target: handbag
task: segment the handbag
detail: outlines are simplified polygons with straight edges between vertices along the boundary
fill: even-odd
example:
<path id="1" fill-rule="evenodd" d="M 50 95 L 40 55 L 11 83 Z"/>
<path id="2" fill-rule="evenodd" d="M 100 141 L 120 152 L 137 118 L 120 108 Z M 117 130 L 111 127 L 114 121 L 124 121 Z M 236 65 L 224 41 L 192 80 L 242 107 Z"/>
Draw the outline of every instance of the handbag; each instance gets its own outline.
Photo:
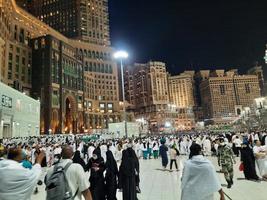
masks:
<path id="1" fill-rule="evenodd" d="M 239 170 L 242 171 L 244 171 L 244 164 L 241 162 L 239 166 Z"/>

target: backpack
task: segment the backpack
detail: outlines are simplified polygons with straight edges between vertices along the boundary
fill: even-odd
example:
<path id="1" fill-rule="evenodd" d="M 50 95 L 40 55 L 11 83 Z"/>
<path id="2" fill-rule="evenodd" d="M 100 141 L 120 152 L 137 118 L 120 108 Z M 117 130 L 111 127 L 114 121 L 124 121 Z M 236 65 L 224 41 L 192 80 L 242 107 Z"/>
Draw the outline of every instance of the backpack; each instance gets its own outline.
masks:
<path id="1" fill-rule="evenodd" d="M 72 163 L 68 163 L 65 167 L 59 166 L 59 164 L 54 165 L 54 169 L 52 175 L 46 180 L 45 180 L 47 195 L 46 200 L 72 200 L 74 199 L 77 193 L 77 191 L 74 197 L 73 195 L 72 197 L 72 193 L 68 183 L 68 181 L 66 177 L 66 172 Z"/>

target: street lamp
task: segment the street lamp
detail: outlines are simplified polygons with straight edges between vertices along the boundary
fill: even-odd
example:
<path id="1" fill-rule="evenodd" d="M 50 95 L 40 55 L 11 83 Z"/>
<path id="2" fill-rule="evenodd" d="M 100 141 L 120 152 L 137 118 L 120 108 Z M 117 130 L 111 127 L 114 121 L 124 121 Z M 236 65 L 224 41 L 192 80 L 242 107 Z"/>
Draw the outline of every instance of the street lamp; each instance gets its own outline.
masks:
<path id="1" fill-rule="evenodd" d="M 126 110 L 125 103 L 125 95 L 124 82 L 123 65 L 123 60 L 128 58 L 128 53 L 125 51 L 118 51 L 114 53 L 114 58 L 118 60 L 120 60 L 121 74 L 121 81 L 122 89 L 123 105 L 123 113 L 125 114 L 123 114 L 125 134 L 126 138 L 128 137 L 127 128 Z"/>

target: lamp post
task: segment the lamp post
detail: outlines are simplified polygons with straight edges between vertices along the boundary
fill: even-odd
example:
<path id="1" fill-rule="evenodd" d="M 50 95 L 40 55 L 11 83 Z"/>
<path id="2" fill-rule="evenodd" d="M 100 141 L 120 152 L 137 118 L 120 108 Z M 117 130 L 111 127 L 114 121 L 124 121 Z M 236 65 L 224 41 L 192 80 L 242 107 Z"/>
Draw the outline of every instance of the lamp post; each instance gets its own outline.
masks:
<path id="1" fill-rule="evenodd" d="M 115 51 L 114 58 L 120 60 L 121 76 L 122 93 L 123 101 L 123 113 L 124 127 L 126 139 L 128 137 L 127 128 L 126 110 L 125 103 L 125 95 L 124 82 L 123 65 L 123 60 L 128 58 L 128 53 L 124 51 L 117 51 L 116 53 Z"/>

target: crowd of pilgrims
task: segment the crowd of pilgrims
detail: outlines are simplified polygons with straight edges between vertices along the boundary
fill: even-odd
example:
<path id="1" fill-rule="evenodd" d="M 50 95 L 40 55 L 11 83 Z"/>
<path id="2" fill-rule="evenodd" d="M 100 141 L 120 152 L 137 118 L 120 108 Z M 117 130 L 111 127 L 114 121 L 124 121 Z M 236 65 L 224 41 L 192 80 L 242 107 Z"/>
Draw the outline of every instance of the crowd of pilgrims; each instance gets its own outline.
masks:
<path id="1" fill-rule="evenodd" d="M 82 135 L 60 135 L 3 139 L 0 142 L 1 159 L 6 159 L 9 149 L 15 148 L 22 150 L 24 156 L 21 165 L 26 168 L 32 168 L 40 152 L 45 152 L 45 158 L 40 166 L 49 168 L 60 160 L 62 148 L 66 145 L 72 148 L 74 155 L 72 159 L 73 163 L 77 163 L 81 165 L 85 172 L 90 171 L 90 175 L 89 179 L 90 185 L 90 191 L 94 200 L 115 200 L 117 189 L 121 189 L 123 192 L 124 200 L 137 200 L 137 194 L 141 192 L 139 185 L 140 181 L 139 170 L 139 159 L 157 159 L 161 156 L 163 170 L 167 170 L 167 167 L 170 162 L 170 171 L 172 171 L 172 165 L 175 164 L 176 170 L 179 170 L 176 159 L 180 155 L 189 155 L 192 144 L 199 144 L 202 150 L 201 151 L 204 156 L 219 156 L 221 146 L 227 146 L 236 157 L 240 157 L 245 178 L 251 180 L 267 179 L 267 135 L 263 130 L 262 132 L 240 133 L 225 133 L 221 134 L 203 133 L 196 133 L 173 135 L 158 135 L 128 139 L 84 140 Z"/>

